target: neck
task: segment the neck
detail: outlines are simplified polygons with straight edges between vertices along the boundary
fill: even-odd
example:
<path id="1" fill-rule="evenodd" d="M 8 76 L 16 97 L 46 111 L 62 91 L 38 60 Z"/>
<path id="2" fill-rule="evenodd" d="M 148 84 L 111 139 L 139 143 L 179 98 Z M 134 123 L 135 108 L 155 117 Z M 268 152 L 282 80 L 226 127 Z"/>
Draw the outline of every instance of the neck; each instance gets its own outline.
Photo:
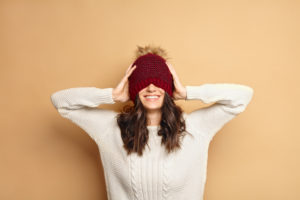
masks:
<path id="1" fill-rule="evenodd" d="M 161 111 L 148 111 L 147 114 L 147 122 L 148 120 L 147 125 L 150 126 L 156 126 L 160 125 L 161 117 L 162 113 L 161 115 Z"/>

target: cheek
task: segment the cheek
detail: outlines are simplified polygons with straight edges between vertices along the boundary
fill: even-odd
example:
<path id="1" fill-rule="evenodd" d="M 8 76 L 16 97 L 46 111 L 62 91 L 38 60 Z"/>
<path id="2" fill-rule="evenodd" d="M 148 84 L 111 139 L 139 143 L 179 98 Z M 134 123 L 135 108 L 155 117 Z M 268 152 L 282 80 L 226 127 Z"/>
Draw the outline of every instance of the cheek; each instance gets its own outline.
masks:
<path id="1" fill-rule="evenodd" d="M 162 94 L 162 98 L 160 99 L 161 103 L 162 105 L 164 101 L 164 94 Z"/>

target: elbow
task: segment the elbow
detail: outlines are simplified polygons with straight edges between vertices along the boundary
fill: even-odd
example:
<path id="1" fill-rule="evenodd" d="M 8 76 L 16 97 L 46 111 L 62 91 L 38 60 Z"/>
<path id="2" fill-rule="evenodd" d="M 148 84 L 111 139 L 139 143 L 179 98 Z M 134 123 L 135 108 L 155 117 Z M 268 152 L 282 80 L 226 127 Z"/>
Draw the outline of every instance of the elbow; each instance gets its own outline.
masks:
<path id="1" fill-rule="evenodd" d="M 246 109 L 247 105 L 245 104 L 241 104 L 236 106 L 231 107 L 227 106 L 223 106 L 222 110 L 223 109 L 226 113 L 232 114 L 230 115 L 235 115 L 235 116 L 241 113 Z"/>
<path id="2" fill-rule="evenodd" d="M 50 100 L 53 106 L 57 109 L 60 108 L 58 106 L 58 102 L 55 96 L 55 92 L 54 94 L 50 95 Z"/>
<path id="3" fill-rule="evenodd" d="M 254 92 L 253 88 L 249 87 L 250 86 L 245 86 L 246 88 L 244 95 L 242 97 L 235 108 L 234 109 L 236 114 L 238 114 L 244 112 L 251 100 L 252 100 Z"/>
<path id="4" fill-rule="evenodd" d="M 248 86 L 244 86 L 245 90 L 243 90 L 244 92 L 233 102 L 229 105 L 223 107 L 224 111 L 225 111 L 231 114 L 236 115 L 240 114 L 240 113 L 244 112 L 251 100 L 252 100 L 254 92 L 253 88 L 252 88 Z"/>
<path id="5" fill-rule="evenodd" d="M 252 87 L 246 86 L 247 90 L 247 93 L 245 95 L 245 102 L 246 106 L 249 104 L 253 97 L 254 91 L 254 89 Z"/>

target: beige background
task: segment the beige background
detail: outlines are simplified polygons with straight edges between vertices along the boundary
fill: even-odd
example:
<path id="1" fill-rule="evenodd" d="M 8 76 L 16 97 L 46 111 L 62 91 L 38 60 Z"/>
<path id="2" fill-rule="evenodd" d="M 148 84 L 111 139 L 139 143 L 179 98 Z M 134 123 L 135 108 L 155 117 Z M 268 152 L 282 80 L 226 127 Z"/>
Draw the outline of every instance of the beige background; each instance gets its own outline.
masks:
<path id="1" fill-rule="evenodd" d="M 106 199 L 104 175 L 97 147 L 91 138 L 81 129 L 68 120 L 61 117 L 50 102 L 50 95 L 54 92 L 66 88 L 84 86 L 95 86 L 101 88 L 116 87 L 132 60 L 136 45 L 157 44 L 166 49 L 171 57 L 171 62 L 184 85 L 199 85 L 204 83 L 225 82 L 246 84 L 254 88 L 254 96 L 246 111 L 224 126 L 210 144 L 205 200 L 300 200 L 300 160 L 299 103 L 300 97 L 299 82 L 300 28 L 300 1 L 295 1 L 173 1 L 142 1 L 138 0 L 100 1 L 93 0 L 77 1 L 58 0 L 54 1 L 1 1 L 0 3 L 0 84 L 1 94 L 0 183 L 0 199 L 7 200 L 50 200 L 57 199 L 88 200 Z M 188 112 L 204 105 L 200 101 L 178 102 Z M 117 110 L 126 104 L 100 105 L 104 108 Z"/>

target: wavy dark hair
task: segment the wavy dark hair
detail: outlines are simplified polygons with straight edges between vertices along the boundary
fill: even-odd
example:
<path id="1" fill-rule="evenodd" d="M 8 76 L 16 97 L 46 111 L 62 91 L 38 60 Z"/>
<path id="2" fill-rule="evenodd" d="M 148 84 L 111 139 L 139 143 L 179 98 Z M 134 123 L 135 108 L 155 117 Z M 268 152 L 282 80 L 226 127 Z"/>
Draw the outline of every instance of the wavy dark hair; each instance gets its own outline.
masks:
<path id="1" fill-rule="evenodd" d="M 123 141 L 123 146 L 127 152 L 127 156 L 128 155 L 134 152 L 138 153 L 139 157 L 143 155 L 143 151 L 147 143 L 148 146 L 148 141 L 149 135 L 147 127 L 147 111 L 143 105 L 138 95 L 137 94 L 133 106 L 128 105 L 124 106 L 121 112 L 117 116 L 117 123 L 121 131 L 121 137 Z M 181 138 L 183 138 L 186 133 L 191 134 L 186 131 L 186 126 L 185 121 L 183 117 L 183 110 L 179 106 L 175 104 L 173 99 L 165 92 L 163 103 L 161 110 L 162 111 L 162 115 L 160 123 L 160 128 L 158 131 L 158 135 L 162 136 L 161 144 L 164 145 L 168 153 L 173 152 L 181 148 Z"/>

